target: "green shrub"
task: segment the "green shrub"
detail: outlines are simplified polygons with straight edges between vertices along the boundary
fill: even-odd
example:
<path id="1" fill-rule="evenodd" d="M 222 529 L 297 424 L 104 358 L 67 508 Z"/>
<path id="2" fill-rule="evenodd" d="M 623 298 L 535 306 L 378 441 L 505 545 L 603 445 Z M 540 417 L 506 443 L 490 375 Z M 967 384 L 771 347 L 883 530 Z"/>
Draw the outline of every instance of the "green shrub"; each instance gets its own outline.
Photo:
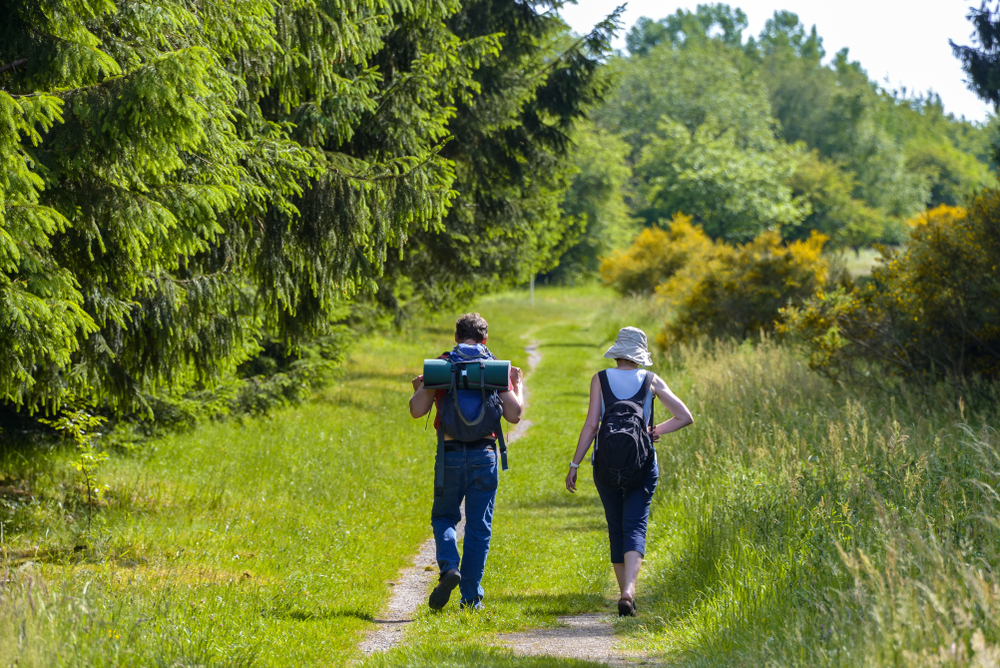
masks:
<path id="1" fill-rule="evenodd" d="M 691 224 L 691 218 L 678 212 L 670 222 L 666 230 L 658 227 L 645 228 L 628 249 L 617 251 L 603 261 L 599 271 L 603 282 L 623 295 L 652 294 L 659 284 L 668 279 L 693 260 L 712 254 L 715 244 L 700 228 Z"/>
<path id="2" fill-rule="evenodd" d="M 875 379 L 894 377 L 915 381 L 923 385 L 945 379 L 1000 378 L 1000 191 L 990 190 L 975 197 L 968 211 L 944 205 L 914 219 L 908 246 L 898 253 L 884 249 L 880 264 L 873 269 L 871 279 L 856 289 L 818 295 L 803 307 L 786 310 L 784 329 L 796 336 L 808 349 L 812 367 L 833 376 Z"/>
<path id="3" fill-rule="evenodd" d="M 298 403 L 308 398 L 316 388 L 322 386 L 344 359 L 356 332 L 346 325 L 336 325 L 330 335 L 319 337 L 295 350 L 276 340 L 262 341 L 258 355 L 238 367 L 237 372 L 227 376 L 210 386 L 186 384 L 169 388 L 143 396 L 144 410 L 129 413 L 116 423 L 114 438 L 116 445 L 124 445 L 133 440 L 174 431 L 184 431 L 209 421 L 237 417 L 263 415 L 275 409 Z"/>
<path id="4" fill-rule="evenodd" d="M 823 287 L 828 275 L 828 264 L 821 254 L 827 237 L 814 232 L 807 240 L 784 244 L 778 234 L 772 231 L 764 233 L 749 243 L 736 247 L 716 245 L 712 256 L 697 264 L 693 263 L 657 288 L 657 292 L 673 306 L 674 314 L 656 340 L 663 347 L 704 338 L 743 338 L 761 331 L 773 331 L 781 309 L 789 304 L 800 304 L 814 295 Z"/>
<path id="5" fill-rule="evenodd" d="M 152 435 L 173 431 L 185 431 L 207 421 L 242 416 L 262 415 L 281 407 L 298 403 L 306 399 L 333 369 L 335 365 L 328 361 L 304 359 L 294 363 L 285 371 L 245 378 L 233 378 L 206 389 L 173 390 L 146 396 L 148 412 L 129 415 L 125 422 L 130 423 L 143 435 Z"/>

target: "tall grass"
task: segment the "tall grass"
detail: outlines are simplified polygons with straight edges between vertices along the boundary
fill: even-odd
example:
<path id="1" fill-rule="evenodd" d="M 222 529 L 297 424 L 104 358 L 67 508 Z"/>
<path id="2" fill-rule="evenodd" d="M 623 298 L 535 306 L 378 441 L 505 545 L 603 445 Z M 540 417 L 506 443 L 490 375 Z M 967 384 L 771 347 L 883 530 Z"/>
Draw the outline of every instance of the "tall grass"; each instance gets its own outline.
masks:
<path id="1" fill-rule="evenodd" d="M 973 655 L 994 652 L 998 636 L 998 584 L 993 573 L 1000 561 L 996 486 L 999 457 L 995 432 L 987 424 L 994 414 L 966 415 L 963 403 L 945 393 L 932 402 L 917 396 L 883 397 L 835 387 L 816 377 L 787 349 L 767 339 L 757 345 L 722 344 L 677 350 L 661 371 L 690 406 L 700 424 L 659 446 L 661 480 L 651 530 L 650 569 L 641 592 L 651 612 L 641 622 L 623 627 L 637 643 L 669 654 L 681 665 L 894 665 L 917 664 L 965 665 Z"/>

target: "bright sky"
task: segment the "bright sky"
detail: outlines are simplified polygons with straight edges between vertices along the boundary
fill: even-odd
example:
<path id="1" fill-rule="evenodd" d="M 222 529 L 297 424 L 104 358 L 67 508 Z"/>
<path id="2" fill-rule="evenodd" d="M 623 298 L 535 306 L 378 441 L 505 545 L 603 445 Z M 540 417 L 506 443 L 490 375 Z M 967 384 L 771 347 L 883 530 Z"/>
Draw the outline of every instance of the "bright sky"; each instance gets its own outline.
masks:
<path id="1" fill-rule="evenodd" d="M 807 30 L 815 24 L 829 58 L 843 47 L 849 47 L 851 60 L 859 61 L 871 77 L 890 90 L 905 87 L 909 90 L 925 92 L 931 89 L 942 97 L 946 112 L 977 121 L 985 120 L 991 108 L 965 87 L 965 76 L 947 41 L 951 38 L 960 44 L 970 44 L 972 25 L 966 18 L 970 5 L 980 6 L 979 0 L 814 0 L 728 0 L 729 5 L 743 9 L 750 24 L 744 36 L 758 35 L 767 19 L 777 10 L 784 9 L 796 13 Z M 629 0 L 624 19 L 624 28 L 614 46 L 624 49 L 624 34 L 642 15 L 657 20 L 673 13 L 679 8 L 694 10 L 698 4 L 706 4 L 712 0 Z M 578 4 L 564 7 L 561 14 L 576 32 L 583 34 L 625 0 L 578 0 Z"/>

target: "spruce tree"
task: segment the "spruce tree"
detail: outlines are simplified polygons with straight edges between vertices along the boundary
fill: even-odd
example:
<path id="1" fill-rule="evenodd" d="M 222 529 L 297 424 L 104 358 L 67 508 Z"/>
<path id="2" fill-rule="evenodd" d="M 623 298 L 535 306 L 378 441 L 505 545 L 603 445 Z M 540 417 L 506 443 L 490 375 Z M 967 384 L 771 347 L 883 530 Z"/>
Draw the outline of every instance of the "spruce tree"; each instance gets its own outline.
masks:
<path id="1" fill-rule="evenodd" d="M 989 1 L 983 0 L 978 9 L 970 9 L 968 17 L 974 27 L 973 39 L 974 46 L 957 45 L 954 41 L 949 41 L 954 53 L 962 63 L 963 68 L 969 77 L 968 86 L 978 96 L 985 101 L 992 103 L 995 107 L 1000 106 L 1000 3 L 996 3 L 996 9 L 991 9 Z"/>
<path id="2" fill-rule="evenodd" d="M 447 126 L 453 138 L 441 153 L 454 164 L 456 197 L 440 225 L 417 230 L 401 256 L 390 256 L 379 294 L 380 303 L 397 313 L 408 296 L 433 305 L 458 302 L 477 294 L 527 282 L 532 275 L 551 270 L 582 231 L 581 220 L 563 214 L 561 206 L 574 169 L 570 152 L 572 129 L 609 90 L 610 82 L 601 70 L 624 7 L 620 7 L 585 36 L 570 38 L 568 28 L 555 11 L 567 3 L 557 0 L 467 0 L 446 24 L 462 41 L 500 34 L 500 52 L 489 56 L 472 75 L 476 83 L 471 95 L 457 100 L 455 114 Z"/>
<path id="3" fill-rule="evenodd" d="M 25 410 L 54 409 L 67 401 L 81 401 L 116 409 L 135 408 L 149 392 L 162 385 L 207 381 L 253 355 L 266 332 L 293 343 L 322 332 L 348 296 L 374 285 L 391 251 L 398 253 L 412 234 L 438 225 L 453 197 L 454 165 L 440 150 L 456 105 L 480 84 L 471 77 L 483 57 L 497 52 L 493 34 L 455 35 L 444 23 L 460 9 L 458 1 L 402 3 L 385 0 L 322 0 L 221 2 L 100 0 L 3 0 L 0 45 L 0 400 Z M 392 41 L 400 29 L 420 36 L 398 50 Z"/>

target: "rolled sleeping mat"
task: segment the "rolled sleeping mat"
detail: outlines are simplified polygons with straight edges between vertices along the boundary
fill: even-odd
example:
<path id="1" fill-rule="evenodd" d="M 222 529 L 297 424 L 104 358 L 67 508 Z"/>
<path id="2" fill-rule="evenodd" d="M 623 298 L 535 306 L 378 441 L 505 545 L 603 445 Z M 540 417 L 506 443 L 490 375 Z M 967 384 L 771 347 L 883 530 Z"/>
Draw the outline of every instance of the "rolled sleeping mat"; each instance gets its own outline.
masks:
<path id="1" fill-rule="evenodd" d="M 495 390 L 505 390 L 509 388 L 510 361 L 500 360 L 490 360 L 485 362 L 485 367 L 480 367 L 478 361 L 464 364 L 460 363 L 459 366 L 464 368 L 466 372 L 465 376 L 460 374 L 459 382 L 461 387 L 465 387 L 465 377 L 467 376 L 468 389 L 479 389 L 482 384 L 488 389 Z M 484 378 L 479 377 L 484 373 Z"/>
<path id="2" fill-rule="evenodd" d="M 451 381 L 451 372 L 452 364 L 449 360 L 439 359 L 424 359 L 424 377 L 423 384 L 426 389 L 440 389 L 450 387 Z"/>
<path id="3" fill-rule="evenodd" d="M 485 379 L 481 379 L 481 368 L 479 362 L 457 363 L 459 367 L 459 388 L 480 389 L 481 383 L 485 380 L 485 388 L 493 390 L 505 390 L 509 388 L 510 361 L 503 360 L 490 360 L 485 362 Z M 449 360 L 437 359 L 425 359 L 424 364 L 424 387 L 428 389 L 448 389 L 451 385 L 453 363 Z"/>

